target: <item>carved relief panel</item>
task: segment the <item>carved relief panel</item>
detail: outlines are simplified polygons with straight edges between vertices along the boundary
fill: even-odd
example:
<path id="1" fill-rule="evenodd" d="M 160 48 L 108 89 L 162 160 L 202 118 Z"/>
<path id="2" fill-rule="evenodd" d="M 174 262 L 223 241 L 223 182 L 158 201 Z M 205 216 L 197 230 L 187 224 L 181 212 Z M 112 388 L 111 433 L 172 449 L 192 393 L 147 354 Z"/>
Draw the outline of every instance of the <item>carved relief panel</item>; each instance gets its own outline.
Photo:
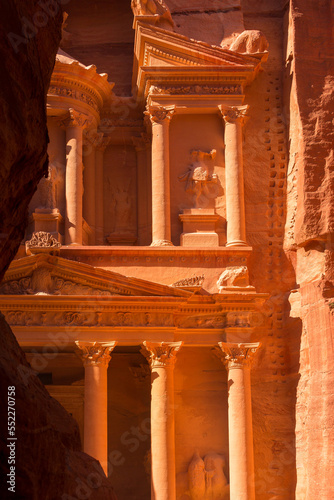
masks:
<path id="1" fill-rule="evenodd" d="M 114 145 L 106 149 L 104 163 L 104 230 L 106 243 L 112 245 L 134 245 L 137 241 L 137 183 L 136 160 L 136 154 L 133 148 L 127 145 Z"/>
<path id="2" fill-rule="evenodd" d="M 188 232 L 180 218 L 182 214 L 198 215 L 204 210 L 210 210 L 206 215 L 215 219 L 211 221 L 212 231 L 217 231 L 218 235 L 210 247 L 224 244 L 225 232 L 225 186 L 224 133 L 222 124 L 218 116 L 212 115 L 177 115 L 173 118 L 170 128 L 170 155 L 171 195 L 171 210 L 172 240 L 175 245 L 179 245 L 182 232 Z M 204 232 L 211 232 L 211 228 L 203 228 Z"/>

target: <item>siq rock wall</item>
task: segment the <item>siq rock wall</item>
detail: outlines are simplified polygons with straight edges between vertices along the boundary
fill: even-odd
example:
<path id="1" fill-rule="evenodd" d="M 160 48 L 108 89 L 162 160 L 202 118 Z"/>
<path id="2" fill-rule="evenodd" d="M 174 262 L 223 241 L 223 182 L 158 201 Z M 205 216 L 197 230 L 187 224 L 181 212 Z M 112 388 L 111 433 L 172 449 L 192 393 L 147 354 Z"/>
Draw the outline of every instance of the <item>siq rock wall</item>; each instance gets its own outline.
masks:
<path id="1" fill-rule="evenodd" d="M 289 299 L 291 309 L 289 313 L 291 365 L 297 379 L 296 398 L 296 482 L 295 499 L 321 498 L 327 500 L 333 497 L 334 483 L 333 476 L 334 466 L 333 453 L 333 414 L 334 396 L 333 343 L 334 321 L 333 317 L 334 277 L 333 236 L 334 221 L 333 178 L 334 159 L 333 152 L 334 71 L 333 30 L 333 2 L 329 0 L 314 2 L 307 0 L 292 0 L 285 14 L 285 91 L 286 113 L 288 118 L 290 146 L 287 182 L 287 218 L 285 230 L 285 252 L 294 265 L 297 288 L 290 293 Z M 300 331 L 295 330 L 296 321 L 300 321 Z"/>
<path id="2" fill-rule="evenodd" d="M 1 278 L 15 254 L 23 237 L 27 221 L 27 211 L 30 200 L 42 175 L 47 172 L 47 149 L 48 137 L 46 125 L 46 95 L 61 34 L 62 15 L 60 4 L 65 2 L 39 2 L 35 0 L 14 0 L 9 2 L 2 0 L 1 5 L 2 22 L 0 28 L 1 35 L 0 50 L 2 65 L 0 88 L 0 106 L 2 119 L 0 126 L 0 141 L 2 145 L 0 171 L 1 194 L 0 205 L 0 272 Z M 0 385 L 2 402 L 1 411 L 1 486 L 2 498 L 16 498 L 21 500 L 87 498 L 116 500 L 113 491 L 98 462 L 81 451 L 79 432 L 76 423 L 58 402 L 51 398 L 28 364 L 11 330 L 1 314 L 0 319 L 1 345 L 0 350 Z M 16 405 L 16 462 L 8 464 L 10 451 L 7 445 L 7 388 L 15 385 Z M 15 493 L 9 490 L 9 465 L 15 466 Z M 49 10 L 42 9 L 41 4 L 49 6 Z"/>

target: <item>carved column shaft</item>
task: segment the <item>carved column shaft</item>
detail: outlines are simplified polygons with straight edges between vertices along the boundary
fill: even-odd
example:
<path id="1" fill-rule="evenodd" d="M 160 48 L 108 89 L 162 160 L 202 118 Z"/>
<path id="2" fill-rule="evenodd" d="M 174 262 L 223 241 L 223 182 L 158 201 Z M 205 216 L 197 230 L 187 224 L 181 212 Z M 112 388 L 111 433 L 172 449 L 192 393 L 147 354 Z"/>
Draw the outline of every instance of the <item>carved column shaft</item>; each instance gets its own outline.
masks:
<path id="1" fill-rule="evenodd" d="M 65 239 L 65 244 L 69 245 L 71 244 L 82 245 L 82 211 L 83 179 L 82 151 L 83 143 L 83 128 L 89 125 L 91 121 L 89 117 L 70 108 L 69 113 L 69 118 L 63 123 L 66 127 L 66 136 L 67 154 L 65 187 L 66 195 Z"/>
<path id="2" fill-rule="evenodd" d="M 133 137 L 132 139 L 135 147 L 137 159 L 137 203 L 138 225 L 138 229 L 139 245 L 149 245 L 150 234 L 148 233 L 150 216 L 150 209 L 149 205 L 151 197 L 148 181 L 150 177 L 148 169 L 148 149 L 150 146 L 150 141 L 146 134 L 142 134 L 142 137 Z"/>
<path id="3" fill-rule="evenodd" d="M 91 244 L 95 245 L 95 209 L 96 199 L 95 195 L 96 191 L 95 182 L 95 148 L 91 141 L 87 141 L 84 150 L 84 189 L 83 210 L 83 214 L 84 218 L 89 225 L 92 230 L 92 237 Z"/>
<path id="4" fill-rule="evenodd" d="M 95 171 L 96 175 L 95 180 L 96 193 L 95 216 L 95 232 L 96 236 L 95 240 L 97 245 L 104 245 L 104 153 L 105 149 L 110 142 L 110 138 L 101 136 L 99 140 L 96 145 L 95 162 Z"/>
<path id="5" fill-rule="evenodd" d="M 149 354 L 149 361 L 151 369 L 151 457 L 152 462 L 151 495 L 151 500 L 175 500 L 176 496 L 175 477 L 175 434 L 174 411 L 174 388 L 173 371 L 176 358 L 176 354 L 182 346 L 182 342 L 174 343 L 157 343 L 143 342 Z"/>
<path id="6" fill-rule="evenodd" d="M 108 428 L 107 409 L 108 403 L 107 380 L 107 372 L 110 359 L 110 355 L 116 344 L 116 342 L 109 343 L 108 345 L 100 344 L 96 342 L 75 342 L 80 353 L 85 369 L 84 411 L 84 451 L 100 461 L 102 467 L 107 475 L 108 449 Z"/>
<path id="7" fill-rule="evenodd" d="M 227 230 L 227 241 L 226 246 L 235 246 L 246 245 L 245 209 L 244 194 L 243 160 L 242 141 L 242 128 L 245 116 L 248 106 L 230 107 L 218 106 L 225 122 L 225 155 L 226 189 L 226 208 Z"/>
<path id="8" fill-rule="evenodd" d="M 259 343 L 249 344 L 242 344 L 222 343 L 218 343 L 225 356 L 222 360 L 226 365 L 228 372 L 228 415 L 229 437 L 229 457 L 230 479 L 230 495 L 233 500 L 255 500 L 254 473 L 253 442 L 252 416 L 251 401 L 251 388 L 250 369 L 252 358 L 260 345 Z"/>
<path id="9" fill-rule="evenodd" d="M 150 107 L 148 113 L 150 117 L 152 125 L 152 245 L 156 246 L 165 245 L 172 245 L 171 240 L 170 200 L 170 182 L 169 159 L 169 124 L 175 110 L 172 108 L 164 108 L 160 107 Z"/>

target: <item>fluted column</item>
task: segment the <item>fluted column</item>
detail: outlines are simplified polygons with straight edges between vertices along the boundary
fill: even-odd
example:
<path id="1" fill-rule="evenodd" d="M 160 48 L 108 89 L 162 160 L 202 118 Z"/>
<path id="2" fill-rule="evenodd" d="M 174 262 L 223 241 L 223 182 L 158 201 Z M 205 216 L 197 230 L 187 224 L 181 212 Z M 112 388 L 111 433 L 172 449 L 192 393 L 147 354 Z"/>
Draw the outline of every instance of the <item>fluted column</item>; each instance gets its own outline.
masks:
<path id="1" fill-rule="evenodd" d="M 110 137 L 106 137 L 102 135 L 99 135 L 99 139 L 96 143 L 96 154 L 95 158 L 96 172 L 95 182 L 96 190 L 95 220 L 96 235 L 95 239 L 96 245 L 104 245 L 104 152 L 106 148 L 110 142 Z"/>
<path id="2" fill-rule="evenodd" d="M 226 106 L 220 105 L 219 108 L 225 123 L 225 168 L 226 184 L 225 188 L 226 196 L 227 241 L 226 246 L 235 246 L 246 245 L 245 209 L 244 192 L 243 159 L 242 136 L 242 128 L 248 108 L 248 106 Z"/>
<path id="3" fill-rule="evenodd" d="M 170 180 L 169 157 L 169 125 L 172 117 L 175 111 L 175 106 L 168 107 L 158 106 L 150 106 L 146 113 L 150 118 L 152 125 L 152 242 L 151 246 L 159 246 L 172 245 L 171 240 L 170 198 Z"/>
<path id="4" fill-rule="evenodd" d="M 83 128 L 89 125 L 90 120 L 87 115 L 78 112 L 71 108 L 69 111 L 69 116 L 67 120 L 63 122 L 66 128 L 67 159 L 66 164 L 65 190 L 66 204 L 65 229 L 65 244 L 70 245 L 82 245 L 82 211 L 83 179 L 82 151 L 83 141 Z"/>
<path id="5" fill-rule="evenodd" d="M 85 372 L 84 405 L 84 451 L 95 458 L 100 461 L 102 467 L 107 475 L 108 449 L 108 431 L 107 408 L 108 397 L 107 386 L 107 372 L 112 350 L 114 349 L 116 342 L 105 344 L 94 342 L 85 342 L 77 341 L 76 344 L 78 351 L 83 361 Z"/>
<path id="6" fill-rule="evenodd" d="M 151 370 L 151 460 L 152 464 L 151 477 L 151 500 L 175 500 L 176 496 L 175 479 L 175 434 L 174 411 L 174 388 L 173 371 L 177 353 L 182 346 L 182 342 L 169 343 L 159 342 L 143 342 L 148 353 L 148 357 Z"/>
<path id="7" fill-rule="evenodd" d="M 220 342 L 219 345 L 222 355 L 221 359 L 226 365 L 228 372 L 228 416 L 229 438 L 229 459 L 230 481 L 230 497 L 234 500 L 255 500 L 254 469 L 253 444 L 252 412 L 251 401 L 251 387 L 250 370 L 252 360 L 261 343 L 226 343 Z"/>

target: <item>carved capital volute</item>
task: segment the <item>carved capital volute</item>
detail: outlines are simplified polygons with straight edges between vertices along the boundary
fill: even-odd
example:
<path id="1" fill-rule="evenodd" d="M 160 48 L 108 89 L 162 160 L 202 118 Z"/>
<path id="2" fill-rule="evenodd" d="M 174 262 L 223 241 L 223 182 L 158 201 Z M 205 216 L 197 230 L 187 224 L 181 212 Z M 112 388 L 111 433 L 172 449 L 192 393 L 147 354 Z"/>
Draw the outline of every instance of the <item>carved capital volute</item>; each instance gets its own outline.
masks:
<path id="1" fill-rule="evenodd" d="M 67 117 L 62 121 L 62 126 L 66 128 L 74 127 L 78 127 L 83 129 L 91 126 L 93 122 L 93 117 L 87 115 L 83 113 L 77 111 L 73 108 L 69 108 L 69 112 Z"/>
<path id="2" fill-rule="evenodd" d="M 165 123 L 168 124 L 172 118 L 175 112 L 175 106 L 170 106 L 166 107 L 162 106 L 148 106 L 146 111 L 143 113 L 147 116 L 148 116 L 152 124 L 152 125 Z"/>
<path id="3" fill-rule="evenodd" d="M 86 342 L 76 341 L 76 350 L 83 362 L 84 367 L 95 366 L 103 366 L 107 367 L 111 358 L 111 353 L 118 342 L 103 343 L 93 342 Z"/>
<path id="4" fill-rule="evenodd" d="M 219 342 L 220 352 L 218 348 L 217 351 L 221 356 L 221 360 L 226 366 L 229 370 L 235 368 L 250 368 L 255 355 L 257 351 L 261 345 L 261 343 L 231 343 Z"/>
<path id="5" fill-rule="evenodd" d="M 242 126 L 247 118 L 247 114 L 249 107 L 248 105 L 238 106 L 231 106 L 219 105 L 218 107 L 223 119 L 224 119 L 225 123 L 226 124 L 230 124 L 241 123 Z"/>
<path id="6" fill-rule="evenodd" d="M 142 354 L 146 357 L 150 365 L 151 370 L 158 367 L 162 367 L 165 368 L 170 367 L 174 367 L 176 360 L 176 355 L 182 347 L 183 342 L 149 342 L 145 341 L 144 344 L 145 349 L 141 350 Z"/>

